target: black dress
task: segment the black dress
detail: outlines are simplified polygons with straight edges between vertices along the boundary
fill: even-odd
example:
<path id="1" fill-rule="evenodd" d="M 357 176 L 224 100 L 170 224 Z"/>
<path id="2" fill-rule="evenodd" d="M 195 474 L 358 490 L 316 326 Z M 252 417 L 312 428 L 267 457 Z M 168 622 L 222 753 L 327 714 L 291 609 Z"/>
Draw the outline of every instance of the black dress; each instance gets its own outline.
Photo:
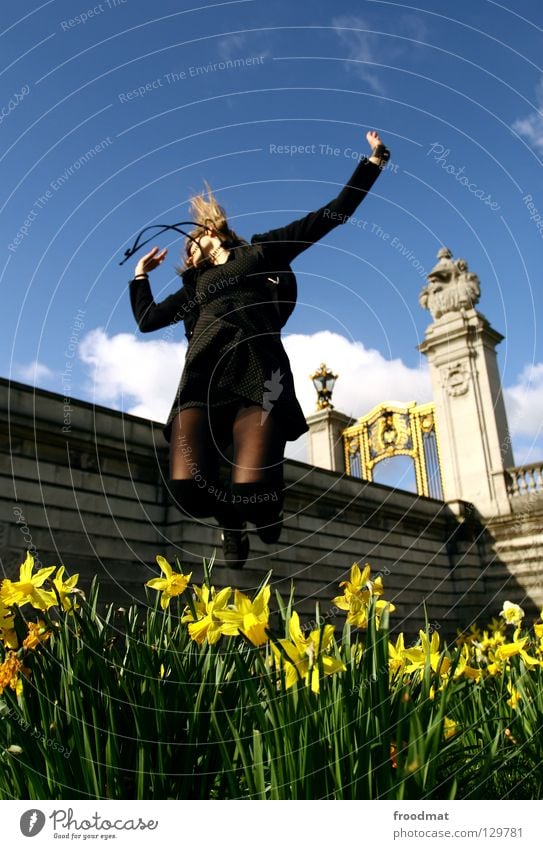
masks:
<path id="1" fill-rule="evenodd" d="M 264 412 L 281 418 L 287 440 L 294 440 L 309 429 L 295 393 L 293 378 L 289 360 L 281 341 L 280 332 L 296 301 L 296 280 L 289 266 L 296 256 L 351 216 L 379 175 L 381 168 L 368 160 L 362 160 L 339 195 L 321 208 L 285 226 L 252 237 L 250 244 L 238 243 L 230 248 L 227 262 L 204 269 L 188 269 L 183 275 L 183 288 L 160 303 L 154 303 L 148 279 L 131 280 L 130 285 L 131 305 L 140 331 L 149 332 L 183 320 L 189 341 L 182 375 L 164 430 L 165 439 L 170 442 L 172 422 L 179 410 L 189 407 L 215 407 L 236 401 L 262 406 Z"/>

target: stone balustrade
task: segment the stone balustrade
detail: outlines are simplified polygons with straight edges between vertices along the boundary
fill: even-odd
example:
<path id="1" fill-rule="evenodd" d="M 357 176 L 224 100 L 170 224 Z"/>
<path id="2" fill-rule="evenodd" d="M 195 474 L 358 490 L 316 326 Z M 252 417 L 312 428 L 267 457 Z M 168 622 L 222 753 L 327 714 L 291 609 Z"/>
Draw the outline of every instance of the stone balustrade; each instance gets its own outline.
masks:
<path id="1" fill-rule="evenodd" d="M 507 470 L 508 480 L 508 488 L 510 496 L 515 497 L 525 495 L 530 495 L 536 493 L 543 493 L 543 461 L 513 468 Z"/>

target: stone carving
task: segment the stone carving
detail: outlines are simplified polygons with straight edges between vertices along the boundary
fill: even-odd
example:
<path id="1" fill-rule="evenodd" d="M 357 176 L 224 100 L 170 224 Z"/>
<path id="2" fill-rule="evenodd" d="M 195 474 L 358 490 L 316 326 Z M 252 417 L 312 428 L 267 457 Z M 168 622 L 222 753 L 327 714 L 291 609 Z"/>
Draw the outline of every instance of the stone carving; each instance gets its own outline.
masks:
<path id="1" fill-rule="evenodd" d="M 468 391 L 470 374 L 468 369 L 465 363 L 459 361 L 448 365 L 443 370 L 443 381 L 447 391 L 450 396 L 458 396 L 464 394 Z"/>
<path id="2" fill-rule="evenodd" d="M 473 308 L 478 302 L 480 297 L 480 283 L 477 275 L 469 271 L 467 261 L 463 259 L 452 260 L 452 251 L 445 247 L 440 249 L 437 255 L 439 261 L 427 276 L 428 284 L 421 292 L 419 296 L 419 302 L 422 308 L 430 310 L 432 317 L 436 320 L 449 313 L 460 312 Z"/>

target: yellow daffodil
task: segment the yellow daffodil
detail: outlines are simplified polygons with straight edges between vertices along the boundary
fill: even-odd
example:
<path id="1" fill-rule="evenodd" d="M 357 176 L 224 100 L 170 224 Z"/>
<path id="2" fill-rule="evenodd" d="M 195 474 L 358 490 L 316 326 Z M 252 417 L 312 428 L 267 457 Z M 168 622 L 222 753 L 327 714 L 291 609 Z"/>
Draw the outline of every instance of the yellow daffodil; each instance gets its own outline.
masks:
<path id="1" fill-rule="evenodd" d="M 20 607 L 27 604 L 42 610 L 47 610 L 57 602 L 54 593 L 43 590 L 42 586 L 45 581 L 55 570 L 55 566 L 39 569 L 33 576 L 34 558 L 27 550 L 27 556 L 20 568 L 19 581 L 4 580 L 0 592 L 0 599 L 5 606 L 17 605 Z"/>
<path id="2" fill-rule="evenodd" d="M 171 598 L 181 595 L 186 589 L 191 579 L 192 573 L 186 575 L 174 572 L 171 566 L 164 557 L 157 555 L 156 560 L 164 576 L 151 579 L 145 584 L 150 588 L 161 592 L 161 605 L 162 609 L 166 609 L 170 602 Z"/>
<path id="3" fill-rule="evenodd" d="M 22 681 L 20 677 L 20 673 L 25 671 L 22 662 L 17 656 L 16 652 L 12 651 L 8 651 L 2 664 L 0 664 L 0 695 L 2 695 L 4 690 L 8 687 L 14 691 L 18 697 L 22 692 Z"/>
<path id="4" fill-rule="evenodd" d="M 222 623 L 222 633 L 229 636 L 241 634 L 248 638 L 253 645 L 258 646 L 265 644 L 268 640 L 266 630 L 268 626 L 269 612 L 270 586 L 264 586 L 257 594 L 252 603 L 248 596 L 236 589 L 234 593 L 234 604 L 233 608 L 218 610 L 215 615 Z"/>
<path id="5" fill-rule="evenodd" d="M 456 640 L 456 644 L 460 646 L 466 645 L 470 645 L 481 640 L 482 635 L 479 626 L 473 622 L 470 626 L 468 631 L 457 631 L 458 635 Z"/>
<path id="6" fill-rule="evenodd" d="M 498 633 L 503 633 L 504 629 L 504 624 L 503 619 L 495 617 L 494 616 L 488 626 L 488 631 L 494 635 Z"/>
<path id="7" fill-rule="evenodd" d="M 459 678 L 463 676 L 478 683 L 481 679 L 482 675 L 481 669 L 471 666 L 469 662 L 470 660 L 470 655 L 468 646 L 463 646 L 459 660 L 454 672 L 454 678 Z"/>
<path id="8" fill-rule="evenodd" d="M 471 623 L 469 630 L 469 635 L 472 641 L 474 640 L 478 640 L 482 637 L 480 627 L 475 623 Z"/>
<path id="9" fill-rule="evenodd" d="M 517 604 L 513 603 L 509 601 L 505 601 L 500 614 L 507 624 L 520 625 L 521 622 L 525 614 L 521 607 Z"/>
<path id="10" fill-rule="evenodd" d="M 459 724 L 455 722 L 455 721 L 448 717 L 444 717 L 443 732 L 443 736 L 445 740 L 449 739 L 454 736 L 459 732 Z"/>
<path id="11" fill-rule="evenodd" d="M 389 642 L 389 671 L 392 678 L 405 667 L 406 659 L 405 650 L 404 635 L 403 632 L 398 635 L 395 645 Z"/>
<path id="12" fill-rule="evenodd" d="M 349 580 L 341 582 L 339 586 L 344 588 L 344 595 L 333 599 L 333 603 L 341 609 L 347 610 L 350 597 L 353 596 L 368 604 L 372 596 L 379 596 L 383 594 L 383 588 L 382 579 L 379 575 L 373 582 L 370 578 L 371 568 L 367 563 L 362 571 L 356 562 L 355 562 L 351 568 Z"/>
<path id="13" fill-rule="evenodd" d="M 185 608 L 185 614 L 182 618 L 182 623 L 189 622 L 188 628 L 191 638 L 200 645 L 207 639 L 209 645 L 215 644 L 221 636 L 223 623 L 218 615 L 225 610 L 232 591 L 229 586 L 216 593 L 214 587 L 209 588 L 206 584 L 201 587 L 192 586 L 196 596 L 195 607 L 197 618 L 195 619 L 189 608 Z"/>
<path id="14" fill-rule="evenodd" d="M 16 633 L 14 627 L 14 618 L 8 609 L 0 601 L 0 639 L 8 649 L 18 649 L 18 642 Z"/>
<path id="15" fill-rule="evenodd" d="M 50 637 L 52 632 L 48 630 L 44 622 L 41 621 L 37 623 L 28 623 L 28 632 L 27 637 L 23 640 L 22 647 L 31 650 L 36 649 L 38 645 L 46 641 Z"/>
<path id="16" fill-rule="evenodd" d="M 373 582 L 370 578 L 371 570 L 367 563 L 362 571 L 356 562 L 351 568 L 349 580 L 340 583 L 340 587 L 344 587 L 344 595 L 333 598 L 332 603 L 340 609 L 348 612 L 346 623 L 361 629 L 367 628 L 368 622 L 368 608 L 372 597 L 380 597 L 383 593 L 382 577 L 378 576 Z M 379 627 L 382 614 L 385 609 L 392 613 L 396 606 L 379 598 L 375 604 L 376 625 Z"/>
<path id="17" fill-rule="evenodd" d="M 369 606 L 365 599 L 351 595 L 346 608 L 349 611 L 345 622 L 359 629 L 365 629 L 368 625 L 368 612 Z M 376 627 L 379 628 L 382 615 L 385 609 L 392 613 L 396 608 L 393 604 L 380 598 L 375 603 L 375 613 Z"/>
<path id="18" fill-rule="evenodd" d="M 510 643 L 506 643 L 497 647 L 495 654 L 495 659 L 499 661 L 507 661 L 512 657 L 518 655 L 521 657 L 527 666 L 539 665 L 539 661 L 529 655 L 524 649 L 524 647 L 529 637 L 523 637 L 525 638 L 515 640 Z"/>
<path id="19" fill-rule="evenodd" d="M 79 608 L 75 598 L 71 598 L 76 594 L 83 594 L 77 587 L 77 583 L 79 578 L 79 574 L 75 574 L 64 581 L 65 566 L 63 565 L 58 568 L 55 576 L 51 581 L 59 595 L 62 608 L 65 612 Z M 55 603 L 58 603 L 55 593 Z"/>
<path id="20" fill-rule="evenodd" d="M 486 653 L 490 650 L 495 650 L 500 645 L 504 644 L 506 641 L 506 637 L 503 631 L 497 630 L 494 631 L 490 637 L 488 630 L 484 630 L 481 642 L 478 644 L 482 651 Z"/>
<path id="21" fill-rule="evenodd" d="M 440 639 L 437 631 L 433 631 L 429 640 L 427 633 L 419 630 L 420 641 L 419 645 L 405 651 L 405 654 L 409 662 L 405 670 L 407 673 L 418 670 L 423 670 L 429 661 L 432 670 L 442 676 L 447 675 L 451 666 L 451 661 L 445 657 L 440 649 Z"/>
<path id="22" fill-rule="evenodd" d="M 329 675 L 339 671 L 345 671 L 346 667 L 341 661 L 325 653 L 331 643 L 334 633 L 334 625 L 326 625 L 320 630 L 312 630 L 308 637 L 304 637 L 300 625 L 298 613 L 294 611 L 291 616 L 289 623 L 290 640 L 284 639 L 278 640 L 278 645 L 272 642 L 272 650 L 274 655 L 276 668 L 284 668 L 285 674 L 285 685 L 288 690 L 300 679 L 316 693 L 320 692 L 320 668 L 321 663 L 324 675 Z"/>
<path id="23" fill-rule="evenodd" d="M 522 698 L 522 696 L 518 689 L 513 686 L 510 682 L 507 682 L 507 689 L 511 697 L 507 701 L 507 703 L 511 708 L 516 710 L 520 701 Z"/>

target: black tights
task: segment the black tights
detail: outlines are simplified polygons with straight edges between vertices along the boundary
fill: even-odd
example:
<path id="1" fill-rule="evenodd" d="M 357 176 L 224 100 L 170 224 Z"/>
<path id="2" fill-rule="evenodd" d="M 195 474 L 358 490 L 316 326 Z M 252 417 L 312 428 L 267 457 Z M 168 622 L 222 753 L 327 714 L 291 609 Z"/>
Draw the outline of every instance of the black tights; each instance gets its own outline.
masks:
<path id="1" fill-rule="evenodd" d="M 261 527 L 275 520 L 281 511 L 283 496 L 283 460 L 285 441 L 282 428 L 277 419 L 256 405 L 248 406 L 232 404 L 210 412 L 204 407 L 189 408 L 180 411 L 172 423 L 170 447 L 170 492 L 181 512 L 195 518 L 214 517 L 224 527 L 238 527 L 241 518 L 250 521 Z M 232 446 L 231 481 L 227 484 L 219 484 L 219 461 Z"/>

